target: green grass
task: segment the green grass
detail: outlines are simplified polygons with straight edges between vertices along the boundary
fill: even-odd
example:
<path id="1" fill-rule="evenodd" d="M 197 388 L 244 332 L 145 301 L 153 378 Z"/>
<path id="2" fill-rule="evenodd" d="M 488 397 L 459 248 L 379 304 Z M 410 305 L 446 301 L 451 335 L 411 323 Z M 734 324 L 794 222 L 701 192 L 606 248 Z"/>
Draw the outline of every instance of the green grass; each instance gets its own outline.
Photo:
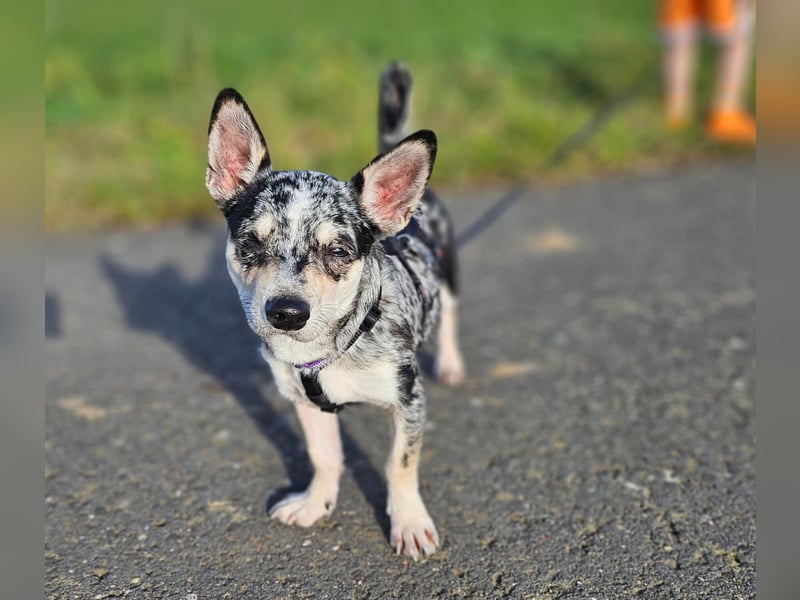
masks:
<path id="1" fill-rule="evenodd" d="M 234 86 L 247 98 L 265 134 L 276 169 L 310 168 L 348 179 L 375 154 L 377 75 L 388 61 L 399 57 L 410 66 L 415 78 L 414 124 L 436 130 L 441 144 L 432 183 L 439 188 L 530 180 L 553 180 L 688 159 L 713 153 L 695 129 L 678 137 L 662 131 L 657 62 L 659 46 L 653 23 L 653 3 L 640 0 L 493 2 L 465 0 L 459 3 L 413 0 L 396 3 L 337 1 L 234 3 L 141 1 L 121 4 L 97 0 L 46 0 L 46 227 L 52 231 L 153 224 L 214 215 L 216 208 L 203 187 L 207 123 L 213 99 L 221 87 Z M 638 78 L 644 82 L 640 96 L 572 158 L 556 166 L 547 166 L 547 158 L 557 145 Z"/>

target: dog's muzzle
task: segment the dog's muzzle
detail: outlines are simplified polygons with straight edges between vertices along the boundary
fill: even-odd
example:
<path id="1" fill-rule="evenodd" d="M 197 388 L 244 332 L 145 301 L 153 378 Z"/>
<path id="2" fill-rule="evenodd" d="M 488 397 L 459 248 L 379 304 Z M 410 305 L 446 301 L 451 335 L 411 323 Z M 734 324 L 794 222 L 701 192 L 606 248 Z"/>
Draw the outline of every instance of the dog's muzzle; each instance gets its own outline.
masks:
<path id="1" fill-rule="evenodd" d="M 277 297 L 267 301 L 265 307 L 265 312 L 267 320 L 271 325 L 277 329 L 287 331 L 295 331 L 301 329 L 306 323 L 310 316 L 310 308 L 308 304 L 301 299 L 288 297 Z"/>

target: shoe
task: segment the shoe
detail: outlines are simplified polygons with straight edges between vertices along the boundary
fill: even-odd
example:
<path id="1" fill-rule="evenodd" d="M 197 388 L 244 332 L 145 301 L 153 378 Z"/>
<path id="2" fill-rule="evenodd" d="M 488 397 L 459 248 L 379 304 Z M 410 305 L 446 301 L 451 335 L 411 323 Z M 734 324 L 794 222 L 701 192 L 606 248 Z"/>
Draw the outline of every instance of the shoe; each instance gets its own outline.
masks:
<path id="1" fill-rule="evenodd" d="M 740 144 L 755 145 L 756 141 L 756 123 L 755 118 L 743 111 L 733 110 L 727 111 L 714 111 L 709 118 L 706 128 L 707 133 L 710 138 L 719 142 Z"/>

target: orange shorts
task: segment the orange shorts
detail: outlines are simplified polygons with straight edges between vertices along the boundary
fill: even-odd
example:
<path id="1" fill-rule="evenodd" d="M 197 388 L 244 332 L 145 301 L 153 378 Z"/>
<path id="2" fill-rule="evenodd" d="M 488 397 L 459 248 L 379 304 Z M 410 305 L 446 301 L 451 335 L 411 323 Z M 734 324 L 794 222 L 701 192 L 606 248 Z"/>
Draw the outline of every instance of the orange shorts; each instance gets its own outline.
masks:
<path id="1" fill-rule="evenodd" d="M 701 23 L 714 33 L 725 34 L 736 31 L 742 31 L 749 28 L 752 17 L 752 8 L 750 0 L 659 0 L 658 18 L 661 28 L 667 32 L 671 29 L 686 26 L 695 26 Z"/>

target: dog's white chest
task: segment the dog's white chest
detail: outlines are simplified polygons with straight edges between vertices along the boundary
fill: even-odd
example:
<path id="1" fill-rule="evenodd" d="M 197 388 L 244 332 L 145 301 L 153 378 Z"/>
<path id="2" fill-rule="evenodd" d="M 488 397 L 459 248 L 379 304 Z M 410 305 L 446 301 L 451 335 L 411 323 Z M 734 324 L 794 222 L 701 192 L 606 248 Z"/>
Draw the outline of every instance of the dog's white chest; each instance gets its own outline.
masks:
<path id="1" fill-rule="evenodd" d="M 353 402 L 366 402 L 382 404 L 391 404 L 397 400 L 397 368 L 388 362 L 380 362 L 367 368 L 361 369 L 354 369 L 334 364 L 320 371 L 319 381 L 325 393 L 331 402 L 338 404 L 343 404 Z"/>

